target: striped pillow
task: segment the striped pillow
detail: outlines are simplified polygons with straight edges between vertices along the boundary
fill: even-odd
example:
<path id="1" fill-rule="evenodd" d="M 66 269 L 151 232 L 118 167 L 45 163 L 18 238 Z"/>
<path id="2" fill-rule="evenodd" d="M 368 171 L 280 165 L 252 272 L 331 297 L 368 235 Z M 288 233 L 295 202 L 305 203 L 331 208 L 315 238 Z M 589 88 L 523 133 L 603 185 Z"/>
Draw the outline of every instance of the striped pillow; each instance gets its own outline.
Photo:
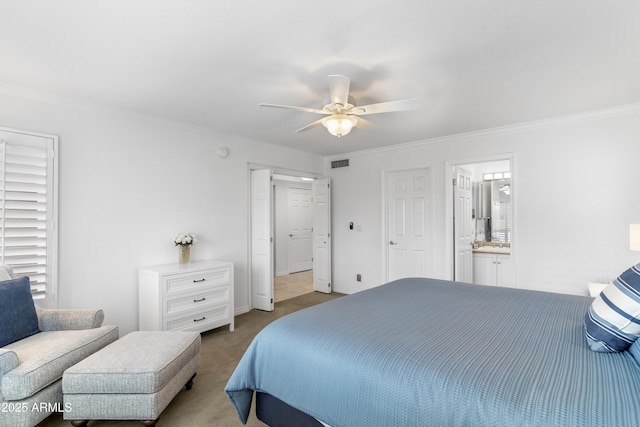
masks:
<path id="1" fill-rule="evenodd" d="M 591 350 L 601 352 L 619 352 L 627 350 L 640 335 L 640 264 L 637 264 L 624 272 L 601 292 L 601 293 L 593 302 L 585 316 L 584 327 L 587 342 Z"/>

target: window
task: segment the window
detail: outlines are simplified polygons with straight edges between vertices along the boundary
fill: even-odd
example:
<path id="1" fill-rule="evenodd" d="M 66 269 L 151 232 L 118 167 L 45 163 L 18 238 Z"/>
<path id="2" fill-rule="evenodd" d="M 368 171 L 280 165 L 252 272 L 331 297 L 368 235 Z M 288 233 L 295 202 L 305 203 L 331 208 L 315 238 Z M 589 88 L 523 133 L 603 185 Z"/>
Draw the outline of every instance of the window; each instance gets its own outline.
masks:
<path id="1" fill-rule="evenodd" d="M 0 128 L 0 263 L 11 266 L 18 277 L 29 276 L 33 298 L 42 306 L 55 307 L 57 302 L 56 276 L 57 244 L 56 216 L 57 196 L 57 160 L 54 154 L 57 147 L 57 137 L 3 128 Z"/>

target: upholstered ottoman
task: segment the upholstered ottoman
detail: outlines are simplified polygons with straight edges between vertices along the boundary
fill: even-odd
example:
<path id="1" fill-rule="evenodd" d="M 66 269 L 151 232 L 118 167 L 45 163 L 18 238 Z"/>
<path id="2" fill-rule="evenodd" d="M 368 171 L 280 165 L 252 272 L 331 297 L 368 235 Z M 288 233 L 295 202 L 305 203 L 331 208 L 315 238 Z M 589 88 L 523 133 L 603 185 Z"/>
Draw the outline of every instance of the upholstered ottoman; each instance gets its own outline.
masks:
<path id="1" fill-rule="evenodd" d="M 168 331 L 140 331 L 130 333 L 83 360 L 65 371 L 62 380 L 62 387 L 64 398 L 64 419 L 71 420 L 73 426 L 84 426 L 92 419 L 119 420 L 141 420 L 145 426 L 154 426 L 161 413 L 186 383 L 187 390 L 191 388 L 193 378 L 200 363 L 200 334 L 196 332 Z"/>

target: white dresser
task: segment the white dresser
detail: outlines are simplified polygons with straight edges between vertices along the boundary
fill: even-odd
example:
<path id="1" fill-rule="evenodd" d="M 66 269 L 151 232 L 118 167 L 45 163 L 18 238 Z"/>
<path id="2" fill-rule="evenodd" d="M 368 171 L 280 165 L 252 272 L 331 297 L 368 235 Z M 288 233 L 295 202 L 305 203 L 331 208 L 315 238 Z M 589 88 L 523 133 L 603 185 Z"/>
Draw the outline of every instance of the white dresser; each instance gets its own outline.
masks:
<path id="1" fill-rule="evenodd" d="M 202 332 L 228 324 L 230 332 L 234 330 L 234 275 L 233 263 L 215 260 L 205 260 L 182 264 L 170 264 L 139 268 L 139 330 L 181 330 Z"/>

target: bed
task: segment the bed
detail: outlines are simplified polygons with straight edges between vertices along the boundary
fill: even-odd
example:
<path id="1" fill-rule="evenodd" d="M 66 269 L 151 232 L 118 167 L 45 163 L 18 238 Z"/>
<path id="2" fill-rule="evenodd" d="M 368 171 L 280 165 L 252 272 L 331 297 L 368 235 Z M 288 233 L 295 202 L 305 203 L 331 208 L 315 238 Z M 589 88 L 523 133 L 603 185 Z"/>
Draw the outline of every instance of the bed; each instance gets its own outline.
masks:
<path id="1" fill-rule="evenodd" d="M 477 285 L 432 279 L 408 278 L 340 298 L 290 314 L 273 322 L 258 334 L 242 358 L 225 389 L 241 420 L 246 423 L 255 393 L 258 418 L 269 425 L 366 426 L 433 426 L 455 425 L 482 426 L 640 426 L 640 344 L 635 343 L 629 351 L 602 353 L 591 351 L 585 341 L 583 321 L 593 299 L 589 297 Z"/>

